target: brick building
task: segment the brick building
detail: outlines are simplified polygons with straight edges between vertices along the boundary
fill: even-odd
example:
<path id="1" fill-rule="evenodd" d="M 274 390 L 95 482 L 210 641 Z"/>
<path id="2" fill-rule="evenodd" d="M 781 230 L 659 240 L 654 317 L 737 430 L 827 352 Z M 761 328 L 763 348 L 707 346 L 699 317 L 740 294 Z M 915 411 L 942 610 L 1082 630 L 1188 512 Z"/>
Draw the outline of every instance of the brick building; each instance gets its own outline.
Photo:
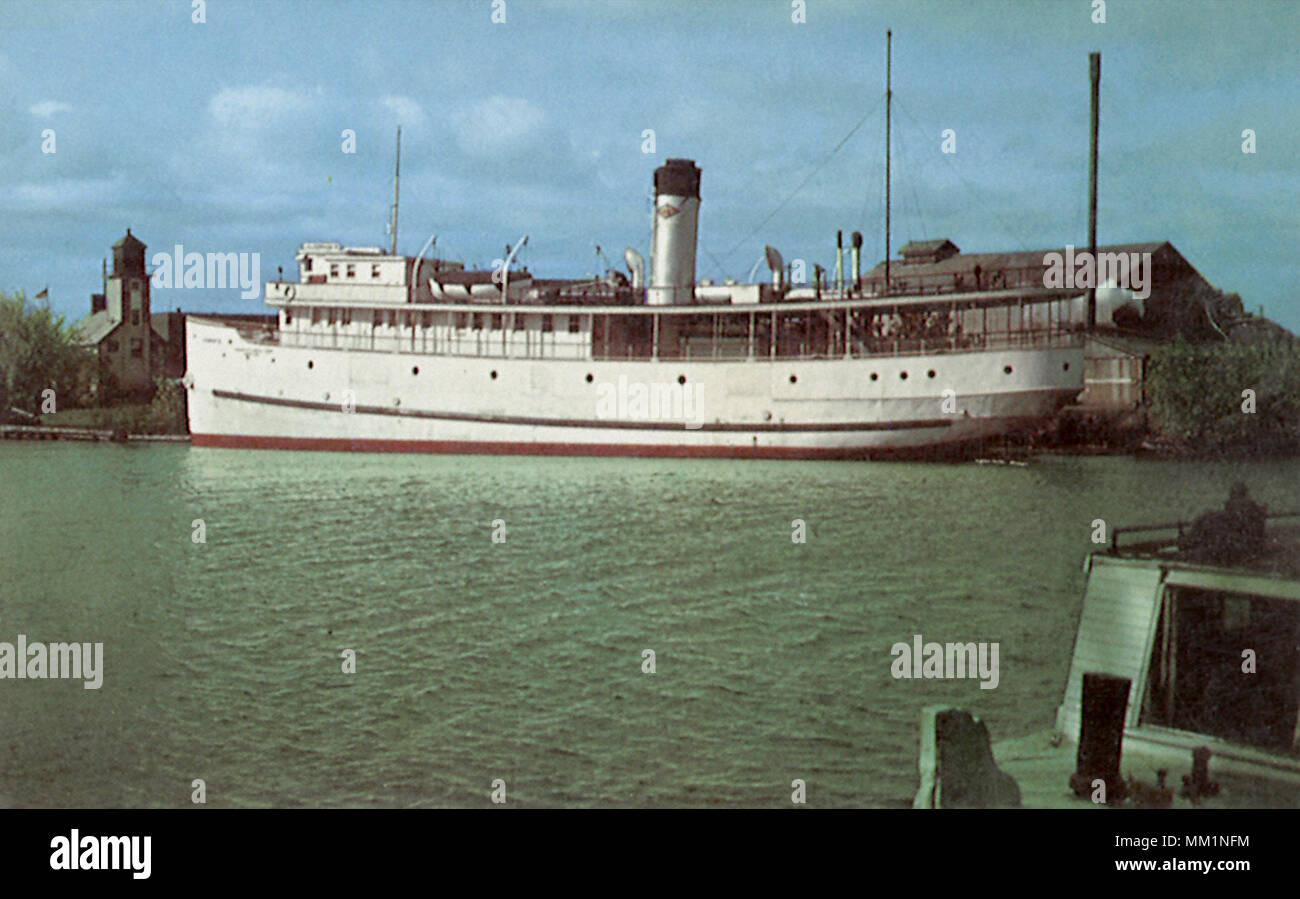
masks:
<path id="1" fill-rule="evenodd" d="M 112 247 L 112 270 L 103 272 L 103 293 L 91 294 L 91 313 L 77 327 L 79 343 L 95 355 L 95 387 L 97 393 L 111 388 L 128 393 L 143 393 L 152 390 L 156 376 L 179 377 L 184 373 L 184 346 L 183 319 L 180 312 L 152 314 L 150 300 L 150 281 L 145 262 L 145 245 L 128 230 Z"/>

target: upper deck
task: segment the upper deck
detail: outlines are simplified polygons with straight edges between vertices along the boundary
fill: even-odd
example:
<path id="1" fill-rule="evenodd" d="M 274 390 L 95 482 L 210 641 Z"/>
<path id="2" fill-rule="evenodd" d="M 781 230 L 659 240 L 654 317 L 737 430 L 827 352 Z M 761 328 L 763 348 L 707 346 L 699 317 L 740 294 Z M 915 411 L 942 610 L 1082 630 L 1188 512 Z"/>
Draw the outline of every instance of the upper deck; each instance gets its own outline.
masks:
<path id="1" fill-rule="evenodd" d="M 267 303 L 279 310 L 278 342 L 291 346 L 505 358 L 730 360 L 764 358 L 844 358 L 979 351 L 1000 348 L 1035 348 L 1081 346 L 1081 331 L 1071 309 L 1077 293 L 1050 289 L 986 291 L 947 295 L 868 297 L 845 291 L 764 293 L 735 285 L 717 301 L 671 306 L 644 305 L 637 289 L 610 287 L 602 282 L 536 282 L 504 302 L 418 300 L 419 292 L 401 285 L 387 285 L 397 292 L 376 293 L 334 283 L 269 282 Z M 735 302 L 741 296 L 772 296 L 772 302 Z M 701 297 L 720 297 L 701 288 Z"/>

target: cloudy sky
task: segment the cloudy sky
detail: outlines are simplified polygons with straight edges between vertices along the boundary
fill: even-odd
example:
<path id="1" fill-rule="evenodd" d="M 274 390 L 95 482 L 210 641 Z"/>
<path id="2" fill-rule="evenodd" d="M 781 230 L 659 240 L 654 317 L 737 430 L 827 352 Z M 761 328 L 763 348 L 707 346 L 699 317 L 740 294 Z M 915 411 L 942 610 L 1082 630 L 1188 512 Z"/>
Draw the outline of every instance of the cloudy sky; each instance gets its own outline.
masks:
<path id="1" fill-rule="evenodd" d="M 1095 0 L 853 2 L 770 0 L 388 0 L 352 3 L 206 0 L 203 23 L 193 23 L 195 0 L 0 2 L 0 290 L 49 288 L 54 307 L 77 321 L 99 287 L 100 260 L 128 226 L 156 252 L 182 243 L 188 252 L 260 252 L 263 278 L 294 271 L 295 247 L 307 239 L 386 246 L 395 128 L 403 126 L 400 250 L 413 254 L 435 233 L 440 255 L 485 265 L 526 232 L 525 263 L 540 276 L 581 276 L 601 269 L 594 243 L 617 263 L 626 244 L 648 253 L 651 173 L 667 156 L 691 157 L 703 168 L 698 277 L 744 277 L 769 242 L 789 258 L 832 265 L 835 229 L 863 231 L 867 265 L 882 257 L 885 30 L 894 31 L 894 241 L 947 236 L 969 252 L 1056 247 L 1087 242 L 1088 52 L 1103 53 L 1099 237 L 1103 243 L 1169 239 L 1210 280 L 1295 330 L 1300 329 L 1296 255 L 1300 240 L 1300 1 L 1107 0 L 1104 24 L 1093 23 Z M 154 309 L 261 311 L 233 290 L 155 290 Z M 1256 154 L 1241 152 L 1246 128 L 1256 132 Z M 955 132 L 956 153 L 942 153 L 944 129 Z M 345 129 L 356 133 L 355 153 L 343 153 Z"/>

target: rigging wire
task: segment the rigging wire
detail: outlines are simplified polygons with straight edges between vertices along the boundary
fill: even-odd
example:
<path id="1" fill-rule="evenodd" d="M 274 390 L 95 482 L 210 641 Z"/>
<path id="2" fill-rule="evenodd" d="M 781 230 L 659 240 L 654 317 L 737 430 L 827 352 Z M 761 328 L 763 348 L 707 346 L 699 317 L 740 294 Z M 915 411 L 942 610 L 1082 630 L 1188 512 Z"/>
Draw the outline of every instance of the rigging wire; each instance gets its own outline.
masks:
<path id="1" fill-rule="evenodd" d="M 979 210 L 992 216 L 1002 228 L 1009 238 L 1017 244 L 1021 249 L 1026 251 L 1030 249 L 1019 236 L 1019 231 L 1011 227 L 998 213 L 994 207 L 984 201 L 977 190 L 965 177 L 953 161 L 947 157 L 951 154 L 941 154 L 953 175 L 958 179 L 971 195 L 975 201 Z M 919 129 L 921 128 L 919 123 L 907 108 L 900 108 L 904 115 Z"/>
<path id="2" fill-rule="evenodd" d="M 907 229 L 919 223 L 923 237 L 914 239 L 926 239 L 930 234 L 916 187 L 918 178 L 912 177 L 905 180 L 904 188 L 901 192 L 902 206 L 900 218 L 904 227 L 904 233 L 908 241 L 915 238 Z M 921 174 L 919 164 L 915 164 L 909 150 L 905 151 L 905 133 L 900 129 L 897 154 L 900 170 Z M 909 216 L 908 190 L 910 190 L 911 207 Z"/>
<path id="3" fill-rule="evenodd" d="M 876 247 L 874 254 L 877 259 L 882 258 L 883 239 L 884 173 L 883 159 L 870 164 L 870 177 L 864 180 L 868 186 L 864 196 L 862 208 L 858 218 L 859 228 L 862 233 L 872 235 L 872 246 Z M 878 121 L 880 133 L 884 134 L 884 111 L 880 109 L 880 117 Z M 867 226 L 869 221 L 881 223 L 879 228 Z M 873 183 L 878 185 L 879 189 L 875 191 L 870 187 Z"/>
<path id="4" fill-rule="evenodd" d="M 885 98 L 881 97 L 877 102 L 853 127 L 836 145 L 830 152 L 786 197 L 776 208 L 725 254 L 725 258 L 732 258 L 739 248 L 761 231 L 830 161 L 836 154 L 874 113 Z"/>
<path id="5" fill-rule="evenodd" d="M 718 269 L 721 277 L 725 280 L 727 279 L 726 271 L 722 264 L 703 244 L 699 244 L 700 249 L 704 252 Z"/>

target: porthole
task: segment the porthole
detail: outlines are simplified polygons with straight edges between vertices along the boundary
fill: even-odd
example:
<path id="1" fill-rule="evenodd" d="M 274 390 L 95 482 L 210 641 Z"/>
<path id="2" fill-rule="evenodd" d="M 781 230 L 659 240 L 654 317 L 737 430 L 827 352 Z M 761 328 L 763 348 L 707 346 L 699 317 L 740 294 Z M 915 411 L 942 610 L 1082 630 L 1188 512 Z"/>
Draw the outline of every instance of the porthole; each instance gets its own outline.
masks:
<path id="1" fill-rule="evenodd" d="M 927 377 L 932 379 L 936 377 L 936 370 L 930 369 L 927 373 Z"/>
<path id="2" fill-rule="evenodd" d="M 490 372 L 490 377 L 494 380 L 498 378 L 498 373 L 495 369 Z"/>
<path id="3" fill-rule="evenodd" d="M 1066 361 L 1063 365 L 1063 371 L 1069 371 L 1070 367 L 1070 364 Z"/>
<path id="4" fill-rule="evenodd" d="M 1004 374 L 1008 375 L 1012 374 L 1013 370 L 1012 366 L 1008 365 L 1003 367 Z"/>
<path id="5" fill-rule="evenodd" d="M 593 373 L 586 373 L 585 379 L 587 383 L 592 383 L 594 379 Z"/>
<path id="6" fill-rule="evenodd" d="M 419 372 L 419 368 L 418 366 L 414 366 L 411 371 L 412 375 L 414 376 L 418 376 Z"/>
<path id="7" fill-rule="evenodd" d="M 877 381 L 878 379 L 878 374 L 874 372 L 870 374 L 870 380 L 873 381 Z"/>
<path id="8" fill-rule="evenodd" d="M 313 361 L 309 360 L 307 364 L 307 369 L 311 369 L 315 366 L 314 365 Z"/>
<path id="9" fill-rule="evenodd" d="M 791 384 L 797 383 L 797 376 L 793 374 L 789 375 L 789 380 Z"/>
<path id="10" fill-rule="evenodd" d="M 680 385 L 684 385 L 686 383 L 686 379 L 685 375 L 679 375 L 677 380 Z"/>
<path id="11" fill-rule="evenodd" d="M 900 379 L 905 381 L 908 377 L 908 372 L 904 371 L 900 371 Z"/>

